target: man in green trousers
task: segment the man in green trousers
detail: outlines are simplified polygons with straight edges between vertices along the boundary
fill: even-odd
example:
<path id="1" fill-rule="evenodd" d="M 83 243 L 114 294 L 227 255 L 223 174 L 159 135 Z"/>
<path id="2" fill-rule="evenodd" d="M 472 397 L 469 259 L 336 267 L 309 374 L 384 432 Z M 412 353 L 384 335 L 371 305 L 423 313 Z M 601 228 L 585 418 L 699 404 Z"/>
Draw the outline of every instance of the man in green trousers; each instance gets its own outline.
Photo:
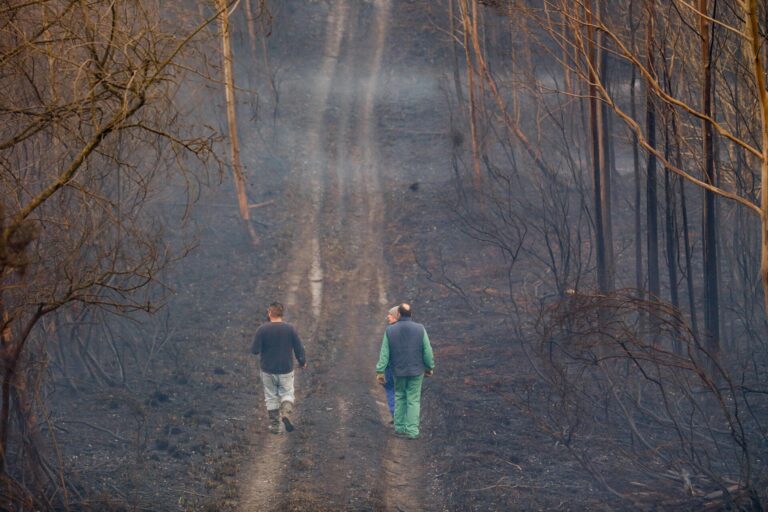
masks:
<path id="1" fill-rule="evenodd" d="M 400 316 L 397 322 L 387 327 L 383 338 L 379 360 L 376 366 L 377 380 L 382 385 L 385 381 L 385 369 L 390 365 L 395 381 L 395 404 L 394 419 L 395 435 L 409 439 L 419 438 L 419 422 L 421 389 L 424 375 L 432 376 L 434 368 L 434 356 L 427 333 L 423 325 L 413 321 L 411 317 L 411 307 L 407 304 L 402 304 L 397 308 Z"/>

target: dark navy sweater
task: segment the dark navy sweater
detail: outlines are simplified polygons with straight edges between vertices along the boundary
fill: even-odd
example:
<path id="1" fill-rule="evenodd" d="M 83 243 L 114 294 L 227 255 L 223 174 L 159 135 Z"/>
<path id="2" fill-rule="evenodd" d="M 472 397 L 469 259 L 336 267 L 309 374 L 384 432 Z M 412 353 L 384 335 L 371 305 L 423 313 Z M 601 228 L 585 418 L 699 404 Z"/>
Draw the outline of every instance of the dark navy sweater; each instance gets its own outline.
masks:
<path id="1" fill-rule="evenodd" d="M 262 325 L 257 329 L 252 347 L 252 352 L 260 355 L 260 367 L 265 372 L 275 374 L 287 374 L 293 370 L 293 353 L 302 367 L 306 362 L 304 348 L 296 330 L 292 325 L 284 322 L 269 322 Z"/>

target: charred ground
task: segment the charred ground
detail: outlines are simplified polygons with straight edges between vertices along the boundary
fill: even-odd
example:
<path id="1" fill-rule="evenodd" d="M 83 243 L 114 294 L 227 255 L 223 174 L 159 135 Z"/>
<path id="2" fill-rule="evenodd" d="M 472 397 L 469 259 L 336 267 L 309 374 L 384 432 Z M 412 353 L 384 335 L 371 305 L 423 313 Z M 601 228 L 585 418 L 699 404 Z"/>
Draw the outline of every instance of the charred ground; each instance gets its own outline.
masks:
<path id="1" fill-rule="evenodd" d="M 262 128 L 244 131 L 245 164 L 253 178 L 249 192 L 252 203 L 269 203 L 253 211 L 261 241 L 254 249 L 241 227 L 228 180 L 203 192 L 190 219 L 199 245 L 169 276 L 174 293 L 166 308 L 140 328 L 156 347 L 152 360 L 137 362 L 124 387 L 96 386 L 82 380 L 75 390 L 61 382 L 53 392 L 53 414 L 64 464 L 84 482 L 80 507 L 104 510 L 620 510 L 623 504 L 594 482 L 565 448 L 516 407 L 520 390 L 532 385 L 526 361 L 506 322 L 505 300 L 507 278 L 495 250 L 469 237 L 454 211 L 457 188 L 454 160 L 463 150 L 463 139 L 452 123 L 450 44 L 424 2 L 392 2 L 384 18 L 373 2 L 284 2 L 275 10 L 270 45 L 272 64 L 281 66 L 281 95 L 275 132 Z M 437 366 L 434 378 L 425 382 L 422 404 L 423 437 L 414 443 L 393 438 L 381 390 L 374 383 L 374 367 L 387 308 L 401 301 L 409 301 L 433 342 Z M 310 368 L 298 374 L 297 430 L 289 435 L 269 436 L 256 359 L 249 354 L 251 338 L 272 299 L 287 303 L 287 320 L 297 325 L 306 345 Z M 260 113 L 270 110 L 265 98 Z"/>

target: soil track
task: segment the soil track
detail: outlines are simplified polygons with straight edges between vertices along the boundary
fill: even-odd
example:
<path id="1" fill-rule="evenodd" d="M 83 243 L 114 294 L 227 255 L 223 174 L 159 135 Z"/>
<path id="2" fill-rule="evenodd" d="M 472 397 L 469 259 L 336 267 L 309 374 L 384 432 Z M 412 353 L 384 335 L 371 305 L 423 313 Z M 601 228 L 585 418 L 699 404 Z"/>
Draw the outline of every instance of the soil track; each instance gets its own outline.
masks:
<path id="1" fill-rule="evenodd" d="M 294 139 L 287 146 L 301 148 L 290 156 L 291 180 L 295 187 L 293 211 L 300 212 L 282 279 L 289 319 L 297 325 L 310 356 L 310 370 L 298 377 L 297 431 L 279 436 L 265 435 L 266 428 L 255 428 L 254 464 L 246 468 L 242 481 L 240 510 L 422 510 L 424 445 L 394 438 L 380 387 L 375 384 L 373 370 L 383 330 L 385 311 L 397 300 L 389 290 L 389 268 L 384 256 L 385 197 L 381 188 L 381 161 L 375 111 L 377 95 L 382 81 L 381 67 L 392 10 L 389 1 L 367 2 L 335 0 L 325 16 L 322 53 L 315 68 L 309 67 L 294 85 L 315 84 L 295 111 L 304 113 L 289 132 Z"/>

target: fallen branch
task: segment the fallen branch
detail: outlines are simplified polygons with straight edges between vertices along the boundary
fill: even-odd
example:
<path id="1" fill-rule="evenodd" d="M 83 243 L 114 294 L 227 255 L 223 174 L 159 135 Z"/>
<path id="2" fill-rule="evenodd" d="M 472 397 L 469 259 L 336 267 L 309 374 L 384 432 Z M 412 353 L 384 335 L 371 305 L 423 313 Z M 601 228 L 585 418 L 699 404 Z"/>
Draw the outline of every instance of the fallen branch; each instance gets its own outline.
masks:
<path id="1" fill-rule="evenodd" d="M 249 204 L 248 207 L 250 209 L 254 209 L 264 207 L 270 205 L 274 203 L 274 200 L 270 200 L 259 203 L 253 204 Z"/>
<path id="2" fill-rule="evenodd" d="M 107 429 L 84 421 L 72 420 L 60 420 L 59 423 L 79 424 L 87 426 L 94 429 L 108 434 L 117 440 L 123 442 L 131 444 L 133 442 L 118 435 Z"/>

